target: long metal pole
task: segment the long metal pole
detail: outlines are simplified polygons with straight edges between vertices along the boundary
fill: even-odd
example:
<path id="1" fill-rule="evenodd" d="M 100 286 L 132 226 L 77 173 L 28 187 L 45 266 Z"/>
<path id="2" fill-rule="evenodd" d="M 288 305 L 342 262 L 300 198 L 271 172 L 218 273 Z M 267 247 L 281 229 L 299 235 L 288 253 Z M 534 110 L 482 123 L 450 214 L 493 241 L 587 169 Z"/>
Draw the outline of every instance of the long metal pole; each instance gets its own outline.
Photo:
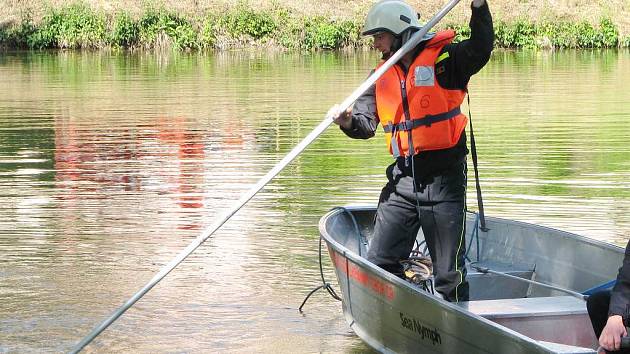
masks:
<path id="1" fill-rule="evenodd" d="M 218 229 L 239 210 L 272 179 L 280 172 L 320 135 L 325 131 L 332 122 L 332 117 L 327 117 L 312 131 L 248 191 L 242 196 L 236 204 L 222 215 L 216 222 L 206 229 L 171 261 L 162 268 L 148 283 L 108 317 L 79 342 L 70 353 L 78 353 L 88 344 L 134 304 L 202 244 Z M 418 44 L 430 29 L 446 15 L 461 0 L 452 0 L 446 5 L 416 33 L 404 45 L 364 82 L 347 97 L 340 105 L 340 110 L 346 110 L 390 68 L 401 58 Z"/>

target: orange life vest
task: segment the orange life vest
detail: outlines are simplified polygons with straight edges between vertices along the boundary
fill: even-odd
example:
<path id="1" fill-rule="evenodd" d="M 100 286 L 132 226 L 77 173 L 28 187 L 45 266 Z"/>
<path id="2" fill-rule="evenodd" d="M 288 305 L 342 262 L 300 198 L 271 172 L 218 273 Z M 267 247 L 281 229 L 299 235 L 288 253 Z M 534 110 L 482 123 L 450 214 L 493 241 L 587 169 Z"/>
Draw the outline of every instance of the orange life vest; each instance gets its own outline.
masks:
<path id="1" fill-rule="evenodd" d="M 467 118 L 460 110 L 460 106 L 464 99 L 466 92 L 462 90 L 448 90 L 441 87 L 437 80 L 435 70 L 435 63 L 443 47 L 452 42 L 455 32 L 451 30 L 437 33 L 426 45 L 410 66 L 406 77 L 401 68 L 396 64 L 386 72 L 376 83 L 376 101 L 378 116 L 384 128 L 388 147 L 394 157 L 414 155 L 422 151 L 445 149 L 456 145 L 467 124 Z M 409 145 L 413 146 L 413 154 L 409 153 Z M 382 61 L 377 67 L 382 66 Z"/>

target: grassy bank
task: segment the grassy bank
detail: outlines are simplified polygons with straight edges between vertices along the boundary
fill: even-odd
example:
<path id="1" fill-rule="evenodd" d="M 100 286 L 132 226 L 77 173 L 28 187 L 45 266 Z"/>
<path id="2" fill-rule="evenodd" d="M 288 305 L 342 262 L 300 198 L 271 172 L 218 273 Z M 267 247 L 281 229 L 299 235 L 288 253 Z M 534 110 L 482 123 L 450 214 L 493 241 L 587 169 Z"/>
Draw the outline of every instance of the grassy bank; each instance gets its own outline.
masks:
<path id="1" fill-rule="evenodd" d="M 86 3 L 78 3 L 56 9 L 49 8 L 38 22 L 28 16 L 20 20 L 17 24 L 0 29 L 0 42 L 9 47 L 41 49 L 48 48 L 99 48 L 112 47 L 157 49 L 174 48 L 182 50 L 219 49 L 248 46 L 263 46 L 294 49 L 335 49 L 343 47 L 362 45 L 358 34 L 358 22 L 349 20 L 331 20 L 321 16 L 310 17 L 297 15 L 284 8 L 260 11 L 256 11 L 244 4 L 239 5 L 226 12 L 210 12 L 205 14 L 185 16 L 162 8 L 146 8 L 140 16 L 136 17 L 125 11 L 118 11 L 110 14 L 90 8 Z"/>
<path id="2" fill-rule="evenodd" d="M 297 50 L 337 49 L 349 47 L 363 47 L 369 45 L 369 41 L 359 35 L 364 15 L 370 4 L 355 5 L 353 12 L 341 15 L 312 10 L 310 15 L 293 7 L 276 3 L 256 7 L 244 2 L 215 7 L 179 9 L 175 6 L 166 4 L 113 9 L 87 2 L 76 2 L 69 4 L 53 4 L 40 8 L 26 7 L 0 23 L 0 46 L 7 48 L 26 48 L 35 49 L 58 48 L 111 48 L 192 50 L 225 49 L 241 47 L 264 47 Z M 613 16 L 602 14 L 599 18 L 583 19 L 563 19 L 548 14 L 535 20 L 521 16 L 505 18 L 497 14 L 504 10 L 500 7 L 495 13 L 496 46 L 507 48 L 583 48 L 630 47 L 630 37 L 622 22 L 617 23 Z M 470 34 L 467 25 L 469 10 L 460 5 L 459 12 L 450 16 L 441 24 L 441 28 L 455 28 L 463 39 Z"/>

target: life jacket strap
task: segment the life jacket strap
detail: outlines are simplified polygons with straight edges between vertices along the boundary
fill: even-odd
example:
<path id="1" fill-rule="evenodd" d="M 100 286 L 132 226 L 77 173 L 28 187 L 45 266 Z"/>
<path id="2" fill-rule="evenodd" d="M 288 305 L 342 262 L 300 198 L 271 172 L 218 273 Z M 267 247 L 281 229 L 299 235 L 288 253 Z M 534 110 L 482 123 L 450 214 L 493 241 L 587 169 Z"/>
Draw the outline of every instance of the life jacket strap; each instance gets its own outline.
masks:
<path id="1" fill-rule="evenodd" d="M 386 133 L 397 131 L 408 131 L 420 126 L 430 126 L 435 123 L 446 120 L 454 118 L 462 113 L 459 106 L 447 112 L 434 115 L 427 115 L 421 118 L 414 118 L 395 124 L 390 123 L 384 126 L 383 128 Z"/>

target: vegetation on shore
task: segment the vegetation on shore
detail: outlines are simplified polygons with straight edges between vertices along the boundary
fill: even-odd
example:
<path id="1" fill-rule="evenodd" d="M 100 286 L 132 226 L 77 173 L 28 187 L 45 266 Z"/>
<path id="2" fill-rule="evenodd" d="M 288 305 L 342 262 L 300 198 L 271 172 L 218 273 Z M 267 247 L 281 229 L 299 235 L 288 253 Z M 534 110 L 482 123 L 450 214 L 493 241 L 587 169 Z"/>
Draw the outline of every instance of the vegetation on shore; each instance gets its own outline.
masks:
<path id="1" fill-rule="evenodd" d="M 226 11 L 212 11 L 202 14 L 185 16 L 161 7 L 147 7 L 139 16 L 121 10 L 111 13 L 90 7 L 87 3 L 79 2 L 55 8 L 49 7 L 36 22 L 28 12 L 12 24 L 0 24 L 0 47 L 37 49 L 58 48 L 97 48 L 162 49 L 192 50 L 225 49 L 244 47 L 264 47 L 297 50 L 337 49 L 351 47 L 366 47 L 370 40 L 359 36 L 363 18 L 336 19 L 320 15 L 307 16 L 277 5 L 271 8 L 255 9 L 246 3 L 240 3 Z M 543 20 L 539 22 L 521 19 L 510 22 L 495 20 L 496 47 L 511 48 L 599 48 L 630 47 L 630 35 L 620 35 L 619 30 L 610 18 L 603 17 L 595 26 L 584 20 L 576 22 Z M 455 28 L 462 39 L 471 34 L 467 23 L 442 24 L 441 28 Z"/>

